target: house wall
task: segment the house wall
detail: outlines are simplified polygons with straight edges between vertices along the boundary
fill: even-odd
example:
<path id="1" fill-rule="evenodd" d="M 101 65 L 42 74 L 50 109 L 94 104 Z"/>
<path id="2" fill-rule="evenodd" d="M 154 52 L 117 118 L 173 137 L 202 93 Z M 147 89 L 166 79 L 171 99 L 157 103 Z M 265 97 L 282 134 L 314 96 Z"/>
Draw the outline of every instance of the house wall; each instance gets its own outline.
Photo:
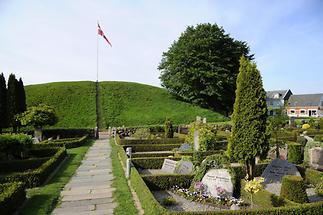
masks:
<path id="1" fill-rule="evenodd" d="M 310 117 L 310 112 L 312 113 L 311 116 L 312 117 L 323 117 L 323 111 L 317 106 L 307 106 L 305 107 L 288 107 L 287 110 L 287 115 L 290 117 Z M 316 114 L 313 114 L 313 112 L 316 112 Z"/>

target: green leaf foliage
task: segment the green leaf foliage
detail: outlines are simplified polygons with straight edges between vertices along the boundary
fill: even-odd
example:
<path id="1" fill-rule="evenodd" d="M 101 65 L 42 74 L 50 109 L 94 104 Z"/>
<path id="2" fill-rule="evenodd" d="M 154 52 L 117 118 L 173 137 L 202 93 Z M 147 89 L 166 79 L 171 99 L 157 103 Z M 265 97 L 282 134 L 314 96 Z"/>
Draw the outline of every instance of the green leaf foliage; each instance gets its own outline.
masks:
<path id="1" fill-rule="evenodd" d="M 172 123 L 170 119 L 166 118 L 164 126 L 165 134 L 165 138 L 173 138 L 174 136 L 174 131 Z"/>
<path id="2" fill-rule="evenodd" d="M 285 198 L 298 203 L 303 203 L 308 202 L 308 198 L 306 192 L 306 188 L 303 180 L 302 177 L 298 176 L 287 175 L 282 178 L 282 184 L 281 191 L 280 195 Z"/>
<path id="3" fill-rule="evenodd" d="M 228 148 L 228 155 L 236 160 L 246 163 L 248 165 L 254 165 L 255 157 L 257 156 L 266 154 L 269 148 L 267 128 L 266 124 L 267 114 L 266 95 L 263 87 L 260 73 L 257 69 L 255 64 L 251 62 L 244 57 L 241 57 L 239 73 L 237 80 L 237 84 L 236 97 L 232 119 L 233 124 L 232 131 L 232 136 Z M 252 175 L 251 171 L 248 176 Z"/>
<path id="4" fill-rule="evenodd" d="M 16 124 L 15 116 L 18 112 L 17 90 L 17 82 L 16 78 L 14 74 L 10 74 L 8 81 L 7 100 L 7 106 L 8 122 L 10 126 L 15 126 Z"/>
<path id="5" fill-rule="evenodd" d="M 168 89 L 172 93 L 186 101 L 216 110 L 226 111 L 231 111 L 235 97 L 236 79 L 239 67 L 239 59 L 241 55 L 247 56 L 253 58 L 249 54 L 249 48 L 246 42 L 235 40 L 225 33 L 224 29 L 215 24 L 206 23 L 208 24 L 199 24 L 196 26 L 189 26 L 181 35 L 178 40 L 173 43 L 167 52 L 163 52 L 163 56 L 158 68 L 161 72 L 160 78 L 162 85 Z"/>
<path id="6" fill-rule="evenodd" d="M 0 75 L 0 134 L 2 130 L 2 129 L 6 127 L 7 117 L 7 91 L 5 78 L 2 72 Z"/>
<path id="7" fill-rule="evenodd" d="M 41 104 L 41 105 L 31 107 L 19 117 L 20 120 L 22 125 L 30 125 L 36 127 L 42 127 L 46 125 L 52 125 L 56 123 L 57 121 L 57 119 L 55 111 L 51 106 Z"/>

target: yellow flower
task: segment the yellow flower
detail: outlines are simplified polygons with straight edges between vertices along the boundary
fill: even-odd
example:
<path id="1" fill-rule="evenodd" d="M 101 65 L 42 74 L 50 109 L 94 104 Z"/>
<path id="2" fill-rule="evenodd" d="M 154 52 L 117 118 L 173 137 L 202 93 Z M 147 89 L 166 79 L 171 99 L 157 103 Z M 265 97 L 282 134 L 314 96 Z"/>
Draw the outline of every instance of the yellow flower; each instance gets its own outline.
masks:
<path id="1" fill-rule="evenodd" d="M 302 127 L 302 129 L 309 129 L 310 127 L 310 125 L 308 124 L 303 124 Z"/>

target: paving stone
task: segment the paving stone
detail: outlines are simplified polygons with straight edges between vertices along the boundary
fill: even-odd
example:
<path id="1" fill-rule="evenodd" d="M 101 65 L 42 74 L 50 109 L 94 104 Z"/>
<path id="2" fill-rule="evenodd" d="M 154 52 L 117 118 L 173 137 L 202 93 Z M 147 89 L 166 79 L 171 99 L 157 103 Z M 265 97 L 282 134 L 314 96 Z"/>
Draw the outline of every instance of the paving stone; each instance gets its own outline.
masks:
<path id="1" fill-rule="evenodd" d="M 112 188 L 112 181 L 114 177 L 112 173 L 112 165 L 110 157 L 111 148 L 106 137 L 105 138 L 98 140 L 91 146 L 75 174 L 61 192 L 61 202 L 53 212 L 54 215 L 81 215 L 85 214 L 90 215 L 94 215 L 113 214 L 113 210 L 117 204 L 113 201 L 112 194 L 115 188 Z"/>

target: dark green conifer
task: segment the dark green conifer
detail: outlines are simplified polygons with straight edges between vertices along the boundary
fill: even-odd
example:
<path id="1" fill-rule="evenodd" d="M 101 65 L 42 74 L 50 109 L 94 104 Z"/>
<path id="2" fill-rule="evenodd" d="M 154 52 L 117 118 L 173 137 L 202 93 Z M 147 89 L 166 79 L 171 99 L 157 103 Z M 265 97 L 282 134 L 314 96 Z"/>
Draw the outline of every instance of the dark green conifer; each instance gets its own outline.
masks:
<path id="1" fill-rule="evenodd" d="M 233 123 L 232 134 L 228 148 L 228 155 L 234 159 L 243 163 L 246 165 L 246 171 L 248 179 L 252 179 L 254 175 L 255 160 L 256 156 L 261 156 L 266 154 L 269 148 L 268 137 L 269 137 L 266 131 L 267 107 L 266 102 L 266 94 L 264 90 L 260 73 L 255 64 L 250 62 L 249 60 L 241 56 L 239 72 L 237 79 L 236 100 L 235 98 L 234 109 L 232 119 Z"/>
<path id="2" fill-rule="evenodd" d="M 7 91 L 5 78 L 2 72 L 0 75 L 0 133 L 1 133 L 3 128 L 7 127 Z"/>

